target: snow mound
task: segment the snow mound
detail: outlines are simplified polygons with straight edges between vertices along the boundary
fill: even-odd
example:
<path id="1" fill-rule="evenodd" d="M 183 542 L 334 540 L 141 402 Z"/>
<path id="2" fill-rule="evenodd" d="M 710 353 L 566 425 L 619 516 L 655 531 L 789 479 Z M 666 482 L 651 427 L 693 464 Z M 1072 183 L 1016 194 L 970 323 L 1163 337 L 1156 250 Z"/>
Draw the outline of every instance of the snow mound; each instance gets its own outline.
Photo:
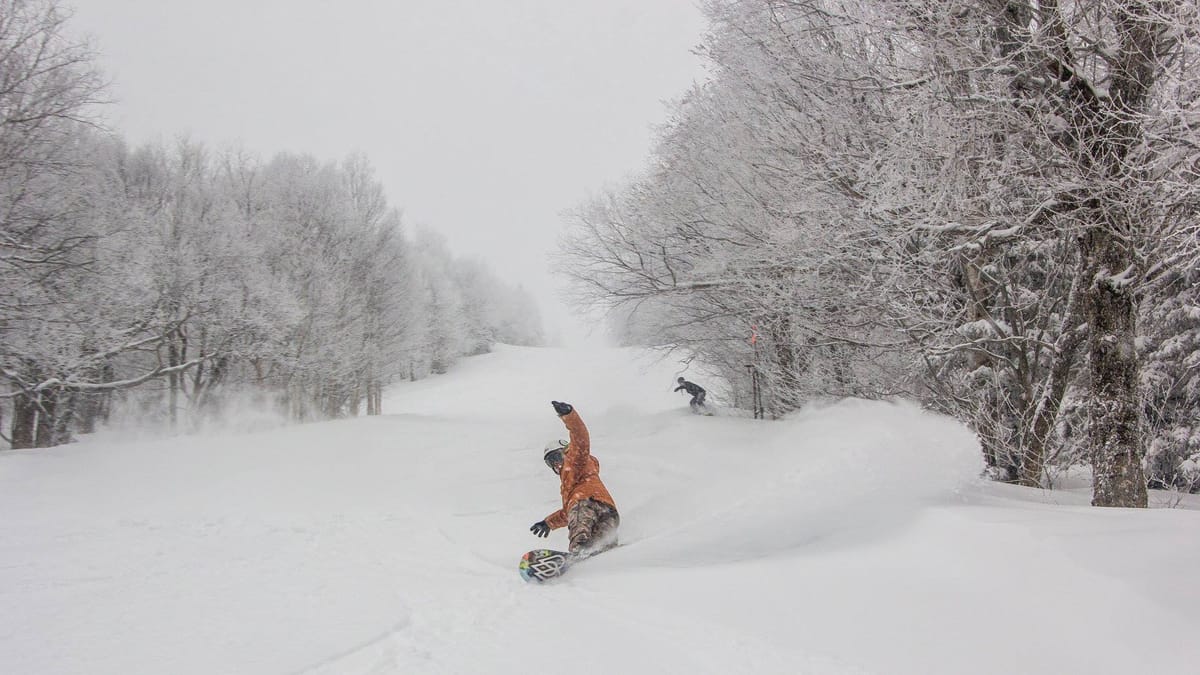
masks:
<path id="1" fill-rule="evenodd" d="M 622 491 L 634 494 L 633 503 L 623 506 L 625 541 L 646 540 L 646 559 L 666 565 L 710 564 L 841 542 L 861 542 L 864 537 L 884 534 L 931 502 L 950 499 L 979 476 L 981 464 L 974 436 L 954 420 L 920 411 L 915 405 L 848 400 L 836 404 L 809 408 L 778 423 L 700 418 L 664 425 L 657 442 L 648 443 L 644 456 L 619 455 L 624 463 L 615 472 Z M 639 467 L 633 476 L 622 467 Z"/>

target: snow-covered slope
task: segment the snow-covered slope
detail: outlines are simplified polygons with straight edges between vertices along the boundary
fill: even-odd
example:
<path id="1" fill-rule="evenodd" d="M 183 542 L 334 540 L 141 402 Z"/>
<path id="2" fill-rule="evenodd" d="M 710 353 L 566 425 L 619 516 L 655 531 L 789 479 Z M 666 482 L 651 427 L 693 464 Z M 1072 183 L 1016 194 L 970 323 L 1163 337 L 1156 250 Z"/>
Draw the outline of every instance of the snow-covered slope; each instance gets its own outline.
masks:
<path id="1" fill-rule="evenodd" d="M 462 363 L 447 375 L 393 388 L 379 417 L 300 426 L 260 433 L 130 442 L 102 436 L 60 449 L 0 453 L 0 673 L 30 673 L 523 673 L 548 667 L 574 673 L 1183 673 L 1198 663 L 1200 512 L 1179 509 L 1140 511 L 1090 509 L 1075 492 L 1048 493 L 980 483 L 974 439 L 959 425 L 908 406 L 852 401 L 807 410 L 779 423 L 688 415 L 685 396 L 671 393 L 679 365 L 633 351 L 504 348 Z M 594 450 L 622 514 L 621 547 L 577 567 L 556 584 L 526 585 L 515 572 L 520 553 L 543 544 L 527 528 L 557 507 L 557 480 L 539 460 L 543 443 L 566 434 L 548 404 L 551 399 L 574 402 L 592 430 Z M 564 549 L 566 533 L 557 531 L 548 544 Z"/>

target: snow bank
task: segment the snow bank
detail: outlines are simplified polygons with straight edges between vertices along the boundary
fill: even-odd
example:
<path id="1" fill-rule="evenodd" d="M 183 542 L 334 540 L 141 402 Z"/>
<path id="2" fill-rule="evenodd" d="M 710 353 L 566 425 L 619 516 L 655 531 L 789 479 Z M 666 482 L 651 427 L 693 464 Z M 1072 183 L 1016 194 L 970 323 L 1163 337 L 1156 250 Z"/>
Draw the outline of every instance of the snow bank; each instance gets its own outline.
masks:
<path id="1" fill-rule="evenodd" d="M 621 491 L 634 494 L 633 504 L 624 506 L 626 541 L 647 539 L 646 557 L 669 564 L 693 565 L 768 555 L 789 549 L 851 541 L 888 532 L 932 500 L 951 498 L 957 491 L 975 481 L 981 467 L 974 436 L 951 419 L 924 413 L 912 405 L 848 400 L 838 404 L 810 408 L 778 423 L 688 417 L 663 426 L 658 437 L 671 439 L 645 443 L 644 453 L 628 457 L 614 472 Z"/>

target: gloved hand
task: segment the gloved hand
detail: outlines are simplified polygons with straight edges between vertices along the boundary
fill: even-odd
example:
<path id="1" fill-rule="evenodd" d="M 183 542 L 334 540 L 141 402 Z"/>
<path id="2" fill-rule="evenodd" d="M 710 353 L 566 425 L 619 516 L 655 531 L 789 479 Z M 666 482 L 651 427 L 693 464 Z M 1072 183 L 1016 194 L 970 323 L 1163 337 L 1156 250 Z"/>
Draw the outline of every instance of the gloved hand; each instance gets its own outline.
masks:
<path id="1" fill-rule="evenodd" d="M 556 413 L 560 416 L 568 415 L 574 408 L 569 404 L 564 402 L 552 401 L 552 405 Z"/>
<path id="2" fill-rule="evenodd" d="M 548 537 L 551 529 L 544 519 L 531 526 L 530 531 L 536 536 L 544 538 Z"/>

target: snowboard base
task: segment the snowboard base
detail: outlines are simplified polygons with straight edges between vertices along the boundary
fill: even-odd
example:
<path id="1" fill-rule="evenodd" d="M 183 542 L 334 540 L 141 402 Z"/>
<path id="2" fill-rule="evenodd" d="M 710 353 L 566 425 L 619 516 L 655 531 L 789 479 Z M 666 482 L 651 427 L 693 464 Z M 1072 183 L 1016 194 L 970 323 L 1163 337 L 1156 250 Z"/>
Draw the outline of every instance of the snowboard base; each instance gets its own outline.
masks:
<path id="1" fill-rule="evenodd" d="M 535 549 L 528 552 L 523 555 L 519 564 L 519 571 L 523 579 L 528 582 L 535 582 L 540 583 L 561 576 L 567 569 L 569 565 L 569 554 L 565 552 L 547 549 Z"/>

